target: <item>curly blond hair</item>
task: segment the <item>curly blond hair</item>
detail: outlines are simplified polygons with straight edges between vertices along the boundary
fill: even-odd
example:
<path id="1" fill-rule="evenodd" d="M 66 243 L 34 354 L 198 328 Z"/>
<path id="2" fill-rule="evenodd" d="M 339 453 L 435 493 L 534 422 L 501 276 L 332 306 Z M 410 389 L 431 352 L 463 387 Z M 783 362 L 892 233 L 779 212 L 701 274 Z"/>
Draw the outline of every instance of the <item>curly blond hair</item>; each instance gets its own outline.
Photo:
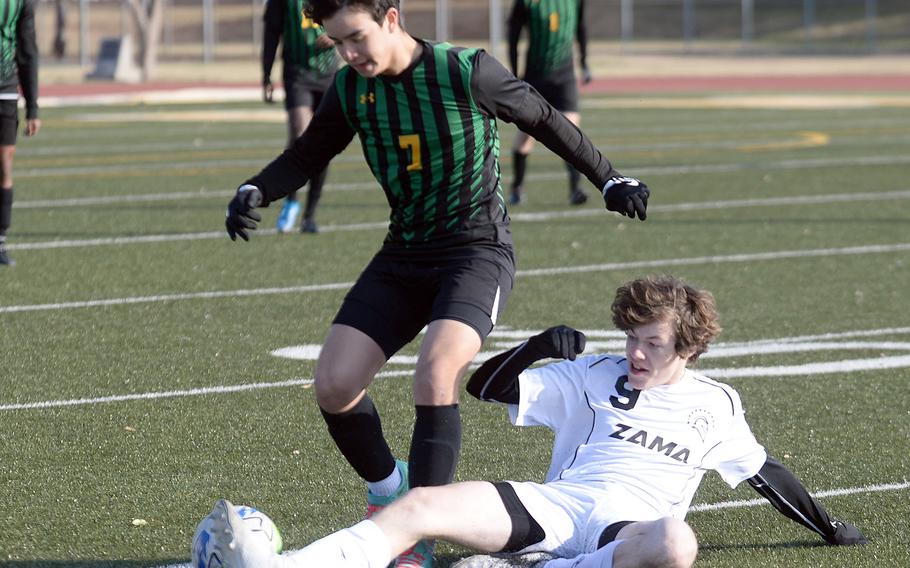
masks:
<path id="1" fill-rule="evenodd" d="M 676 338 L 675 349 L 677 354 L 693 363 L 708 350 L 708 345 L 722 332 L 714 298 L 710 292 L 698 289 L 686 283 L 682 279 L 668 275 L 652 275 L 625 283 L 617 289 L 615 298 L 611 308 L 613 323 L 620 330 L 627 331 L 639 326 L 661 321 L 667 321 L 674 325 Z"/>

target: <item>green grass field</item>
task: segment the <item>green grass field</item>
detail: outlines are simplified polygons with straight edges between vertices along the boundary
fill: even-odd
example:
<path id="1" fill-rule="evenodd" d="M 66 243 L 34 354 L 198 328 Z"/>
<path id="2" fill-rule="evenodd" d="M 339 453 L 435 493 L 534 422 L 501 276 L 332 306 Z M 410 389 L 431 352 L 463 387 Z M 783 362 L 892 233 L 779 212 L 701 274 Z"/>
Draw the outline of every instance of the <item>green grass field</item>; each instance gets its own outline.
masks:
<path id="1" fill-rule="evenodd" d="M 40 137 L 19 142 L 11 253 L 19 265 L 0 270 L 0 564 L 13 567 L 161 566 L 187 562 L 193 528 L 220 496 L 263 509 L 278 523 L 290 550 L 361 519 L 364 487 L 332 445 L 309 387 L 315 361 L 274 357 L 276 348 L 320 344 L 344 293 L 382 241 L 388 208 L 355 143 L 333 163 L 319 216 L 321 234 L 276 236 L 273 229 L 278 207 L 267 208 L 262 228 L 249 243 L 231 242 L 223 233 L 224 208 L 235 187 L 281 150 L 286 133 L 282 121 L 194 121 L 188 111 L 227 110 L 234 119 L 262 105 L 233 105 L 46 109 Z M 605 211 L 598 198 L 581 208 L 568 207 L 562 163 L 539 146 L 529 163 L 528 203 L 511 211 L 520 271 L 508 307 L 484 350 L 493 353 L 553 324 L 564 323 L 590 331 L 589 350 L 621 350 L 607 313 L 614 289 L 625 280 L 652 272 L 673 272 L 715 292 L 726 328 L 713 354 L 698 365 L 739 390 L 755 434 L 836 516 L 855 522 L 873 542 L 865 548 L 834 549 L 766 505 L 750 505 L 756 494 L 743 485 L 732 492 L 714 473 L 707 476 L 688 518 L 702 545 L 697 567 L 893 567 L 910 565 L 910 319 L 910 113 L 902 106 L 819 108 L 670 108 L 643 94 L 620 106 L 608 98 L 586 100 L 582 126 L 623 172 L 643 178 L 652 189 L 649 218 L 642 224 Z M 547 466 L 550 438 L 545 430 L 511 428 L 503 408 L 465 397 L 462 402 L 465 435 L 458 479 L 542 479 Z M 406 457 L 413 417 L 408 362 L 392 360 L 371 389 L 393 451 Z M 513 126 L 501 124 L 504 174 L 508 175 Z M 446 566 L 466 551 L 440 545 L 439 566 Z M 416 343 L 401 353 L 416 356 Z"/>

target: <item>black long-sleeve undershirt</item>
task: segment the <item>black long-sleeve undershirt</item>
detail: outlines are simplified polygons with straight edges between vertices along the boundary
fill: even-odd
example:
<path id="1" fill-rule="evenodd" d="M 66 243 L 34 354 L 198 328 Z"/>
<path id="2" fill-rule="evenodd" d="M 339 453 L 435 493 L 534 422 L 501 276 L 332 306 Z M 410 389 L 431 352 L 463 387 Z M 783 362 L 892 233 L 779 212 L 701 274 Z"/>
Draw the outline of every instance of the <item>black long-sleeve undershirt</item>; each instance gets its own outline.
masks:
<path id="1" fill-rule="evenodd" d="M 263 45 L 261 56 L 262 80 L 263 84 L 267 83 L 270 79 L 272 70 L 283 31 L 285 12 L 284 1 L 273 0 L 266 3 L 263 19 Z"/>
<path id="2" fill-rule="evenodd" d="M 0 93 L 15 93 L 21 88 L 26 110 L 26 119 L 33 119 L 38 118 L 38 53 L 35 30 L 35 0 L 26 0 L 23 4 L 17 21 L 14 40 L 3 39 L 3 50 L 15 50 L 15 68 L 4 66 L 4 75 L 0 80 Z"/>
<path id="3" fill-rule="evenodd" d="M 512 123 L 535 138 L 582 173 L 600 190 L 611 176 L 618 175 L 610 162 L 581 130 L 550 105 L 531 87 L 518 79 L 493 57 L 480 49 L 475 56 L 471 82 L 471 95 L 480 109 L 493 117 Z M 307 130 L 293 145 L 247 182 L 259 188 L 263 195 L 263 206 L 282 198 L 290 192 L 304 185 L 313 176 L 324 169 L 332 158 L 345 149 L 356 134 L 345 116 L 334 81 L 326 93 Z M 398 80 L 398 77 L 391 77 L 387 80 Z"/>
<path id="4" fill-rule="evenodd" d="M 576 39 L 579 50 L 579 62 L 583 68 L 587 68 L 587 46 L 588 42 L 584 11 L 585 7 L 585 0 L 579 0 L 578 21 L 576 32 Z"/>
<path id="5" fill-rule="evenodd" d="M 520 400 L 519 382 L 518 378 L 521 373 L 537 361 L 545 357 L 534 350 L 527 341 L 520 345 L 497 355 L 483 363 L 472 375 L 466 385 L 466 390 L 474 397 L 484 401 L 491 401 L 509 404 L 518 404 Z"/>
<path id="6" fill-rule="evenodd" d="M 813 498 L 794 474 L 769 455 L 759 473 L 747 480 L 750 486 L 772 504 L 780 513 L 821 536 L 829 544 L 864 544 L 868 542 L 863 535 L 850 526 L 831 518 L 825 508 Z M 851 527 L 856 534 L 850 532 Z"/>

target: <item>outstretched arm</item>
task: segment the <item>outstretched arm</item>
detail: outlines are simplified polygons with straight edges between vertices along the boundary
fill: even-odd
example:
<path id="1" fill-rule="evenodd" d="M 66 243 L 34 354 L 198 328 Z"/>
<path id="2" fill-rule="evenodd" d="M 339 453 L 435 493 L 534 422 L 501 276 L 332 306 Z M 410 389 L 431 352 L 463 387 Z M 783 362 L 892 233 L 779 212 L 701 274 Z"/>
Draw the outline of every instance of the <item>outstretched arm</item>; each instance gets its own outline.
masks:
<path id="1" fill-rule="evenodd" d="M 286 150 L 269 164 L 258 174 L 241 185 L 234 197 L 228 205 L 225 224 L 229 237 L 234 241 L 238 236 L 249 241 L 248 230 L 255 230 L 262 216 L 254 210 L 282 198 L 294 190 L 306 184 L 308 180 L 323 170 L 334 156 L 343 151 L 353 138 L 355 134 L 344 115 L 336 88 L 331 84 L 306 131 Z"/>
<path id="2" fill-rule="evenodd" d="M 758 474 L 748 479 L 749 484 L 761 495 L 769 501 L 782 514 L 820 535 L 830 545 L 850 545 L 867 544 L 868 540 L 857 528 L 848 523 L 831 518 L 823 506 L 811 496 L 795 475 L 773 458 L 769 456 Z"/>
<path id="3" fill-rule="evenodd" d="M 645 184 L 636 179 L 622 176 L 615 170 L 610 162 L 581 130 L 545 100 L 538 92 L 506 70 L 498 61 L 481 50 L 477 53 L 471 80 L 471 93 L 478 106 L 490 115 L 515 124 L 519 128 L 536 139 L 584 175 L 602 192 L 607 209 L 618 212 L 632 218 L 637 216 L 644 221 L 650 192 Z"/>
<path id="4" fill-rule="evenodd" d="M 583 333 L 566 326 L 556 326 L 530 338 L 519 346 L 499 354 L 488 360 L 473 373 L 466 386 L 468 393 L 481 400 L 499 402 L 509 404 L 518 404 L 520 400 L 519 375 L 537 361 L 547 358 L 557 358 L 573 360 L 584 350 L 586 339 Z"/>

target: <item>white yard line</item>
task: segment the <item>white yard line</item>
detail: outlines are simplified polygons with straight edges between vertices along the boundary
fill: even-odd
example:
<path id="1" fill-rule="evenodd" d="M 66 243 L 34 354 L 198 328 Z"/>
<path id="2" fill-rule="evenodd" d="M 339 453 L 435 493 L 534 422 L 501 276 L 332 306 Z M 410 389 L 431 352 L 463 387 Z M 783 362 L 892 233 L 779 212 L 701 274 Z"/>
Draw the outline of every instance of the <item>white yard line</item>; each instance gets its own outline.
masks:
<path id="1" fill-rule="evenodd" d="M 853 156 L 838 158 L 825 158 L 782 160 L 717 164 L 670 165 L 662 166 L 642 166 L 624 169 L 625 173 L 639 177 L 696 173 L 720 173 L 752 170 L 763 171 L 862 166 L 881 165 L 897 165 L 910 163 L 910 155 L 875 155 L 873 156 Z M 59 177 L 64 176 L 146 172 L 154 173 L 172 171 L 236 167 L 253 168 L 257 169 L 266 165 L 269 160 L 248 158 L 244 159 L 197 160 L 172 161 L 163 163 L 124 164 L 97 166 L 79 166 L 24 168 L 16 173 L 16 178 Z M 530 180 L 564 179 L 566 173 L 561 171 L 550 174 L 540 174 L 526 178 Z"/>
<path id="2" fill-rule="evenodd" d="M 568 266 L 521 270 L 516 272 L 516 277 L 528 277 L 661 267 L 750 262 L 802 258 L 889 253 L 910 251 L 910 242 L 894 244 L 768 252 L 637 261 L 576 266 Z M 334 283 L 265 288 L 167 294 L 41 304 L 32 304 L 13 306 L 0 306 L 0 314 L 58 310 L 190 300 L 315 292 L 350 288 L 354 282 Z"/>
<path id="3" fill-rule="evenodd" d="M 877 352 L 883 350 L 910 351 L 910 343 L 890 341 L 882 342 L 838 342 L 829 340 L 909 334 L 910 327 L 897 327 L 863 330 L 856 330 L 820 335 L 784 337 L 743 342 L 719 343 L 704 357 L 715 359 L 752 355 L 758 353 L 803 352 L 825 350 L 838 353 L 849 350 L 871 350 Z M 0 411 L 11 411 L 100 404 L 138 400 L 148 400 L 239 392 L 261 389 L 311 385 L 312 379 L 295 378 L 276 382 L 235 384 L 180 390 L 30 402 L 0 404 Z M 812 374 L 849 372 L 855 370 L 906 367 L 910 366 L 910 354 L 892 357 L 875 357 L 870 359 L 826 361 L 788 367 L 773 367 L 698 369 L 701 374 L 722 377 L 738 376 L 759 377 L 776 376 L 780 377 Z M 490 335 L 492 350 L 479 352 L 470 366 L 473 370 L 501 350 L 510 348 L 538 330 L 521 330 L 499 329 Z M 605 351 L 622 350 L 623 340 L 610 338 L 620 333 L 613 330 L 587 330 L 589 351 Z M 384 378 L 412 375 L 416 357 L 397 355 L 389 361 L 389 367 L 406 364 L 407 368 L 392 369 L 381 372 L 376 376 Z M 289 357 L 289 351 L 304 351 L 306 355 L 289 358 L 314 362 L 318 356 L 321 346 L 317 344 L 283 348 L 272 351 L 272 355 Z"/>
<path id="4" fill-rule="evenodd" d="M 64 303 L 0 307 L 0 313 L 8 313 L 55 310 L 79 308 L 104 307 L 133 304 L 166 302 L 184 300 L 255 296 L 296 293 L 304 293 L 331 290 L 342 290 L 352 287 L 352 282 L 294 286 L 281 288 L 268 288 L 190 293 L 186 293 L 94 300 L 79 302 L 62 302 Z"/>
<path id="5" fill-rule="evenodd" d="M 740 208 L 767 207 L 856 202 L 886 201 L 910 198 L 910 190 L 896 190 L 883 192 L 863 193 L 845 193 L 732 200 L 723 200 L 662 205 L 650 205 L 649 213 L 667 213 Z M 152 243 L 171 242 L 227 238 L 222 230 L 207 232 L 169 234 L 83 239 L 59 240 L 9 244 L 8 249 L 15 251 Z M 234 193 L 230 191 L 214 191 L 203 193 L 187 192 L 175 194 L 150 194 L 135 196 L 80 198 L 58 201 L 42 201 L 26 202 L 24 208 L 47 206 L 51 207 L 82 206 L 129 202 L 161 201 L 216 197 L 226 198 Z M 529 213 L 516 212 L 510 215 L 513 222 L 542 222 L 558 219 L 582 218 L 616 214 L 599 209 L 587 208 L 570 210 Z M 389 224 L 385 221 L 319 226 L 322 232 L 385 230 Z M 260 229 L 254 235 L 276 235 L 275 229 Z"/>
<path id="6" fill-rule="evenodd" d="M 783 377 L 802 376 L 832 373 L 836 373 L 903 368 L 910 366 L 910 354 L 901 356 L 881 357 L 871 359 L 842 360 L 827 362 L 818 362 L 796 365 L 786 365 L 759 367 L 718 368 L 714 369 L 699 369 L 700 373 L 720 379 L 725 379 L 743 377 Z"/>
<path id="7" fill-rule="evenodd" d="M 910 488 L 910 482 L 904 480 L 903 482 L 880 484 L 857 487 L 825 490 L 812 493 L 816 497 L 821 498 L 833 496 L 841 496 L 865 493 L 902 490 Z M 751 507 L 760 505 L 769 504 L 767 500 L 763 499 L 751 499 L 747 500 L 728 501 L 708 504 L 697 504 L 690 507 L 688 512 L 696 512 L 713 511 L 722 509 L 735 508 Z"/>
<path id="8" fill-rule="evenodd" d="M 518 271 L 516 275 L 525 277 L 620 270 L 677 266 L 747 262 L 801 258 L 883 253 L 910 251 L 910 243 L 900 243 L 885 245 L 871 245 L 851 247 L 780 251 L 682 258 L 675 258 L 645 261 L 637 261 L 621 263 L 612 263 L 576 266 L 532 269 Z"/>
<path id="9" fill-rule="evenodd" d="M 180 390 L 138 393 L 85 398 L 42 401 L 27 403 L 16 403 L 0 405 L 0 411 L 16 411 L 103 404 L 109 403 L 142 400 L 155 400 L 169 398 L 179 398 L 217 394 L 224 394 L 266 389 L 300 386 L 306 387 L 313 384 L 313 379 L 296 378 L 282 381 L 263 383 L 249 383 L 233 385 L 227 385 Z M 387 371 L 376 374 L 378 378 L 385 378 L 409 375 L 413 374 L 413 370 L 404 370 L 400 371 Z"/>

